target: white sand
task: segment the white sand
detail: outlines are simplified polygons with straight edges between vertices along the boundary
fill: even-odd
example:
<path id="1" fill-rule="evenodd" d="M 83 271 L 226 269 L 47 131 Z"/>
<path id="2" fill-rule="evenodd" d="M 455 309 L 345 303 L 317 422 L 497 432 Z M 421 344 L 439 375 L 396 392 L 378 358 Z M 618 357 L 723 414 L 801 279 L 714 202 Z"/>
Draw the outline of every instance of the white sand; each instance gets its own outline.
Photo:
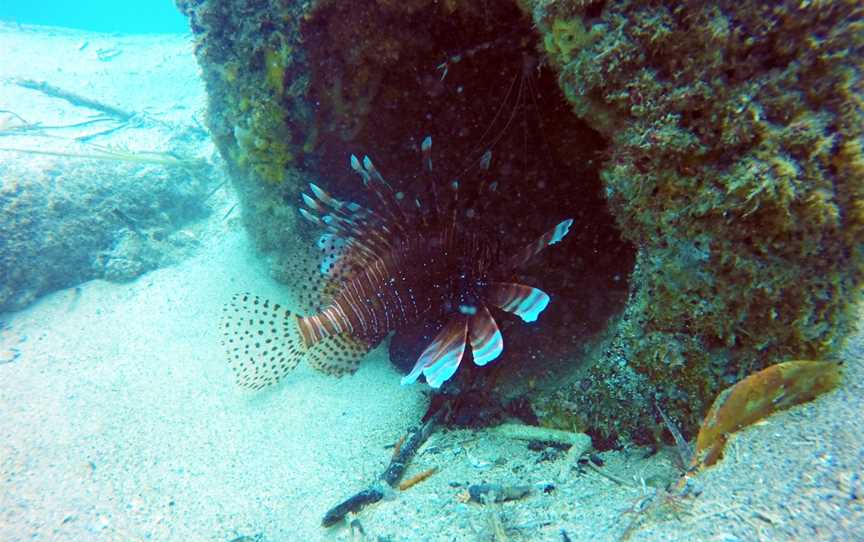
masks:
<path id="1" fill-rule="evenodd" d="M 180 121 L 187 122 L 197 107 L 203 106 L 205 93 L 194 56 L 192 36 L 174 35 L 133 36 L 87 32 L 63 28 L 16 25 L 0 22 L 0 80 L 5 86 L 12 80 L 20 79 L 41 81 L 119 108 L 146 114 L 165 122 Z M 65 101 L 45 96 L 28 89 L 9 85 L 1 94 L 0 109 L 13 110 L 31 123 L 42 122 L 47 125 L 65 124 L 88 119 L 97 112 L 84 108 L 72 109 Z M 109 59 L 100 61 L 100 51 L 114 55 Z"/>
<path id="2" fill-rule="evenodd" d="M 10 319 L 11 329 L 4 332 L 4 341 L 27 335 L 16 362 L 0 366 L 0 425 L 0 540 L 142 540 L 229 540 L 238 534 L 266 533 L 268 540 L 319 539 L 321 515 L 341 497 L 366 484 L 384 467 L 389 454 L 383 447 L 394 442 L 422 413 L 424 403 L 419 388 L 403 388 L 380 351 L 370 357 L 352 378 L 332 379 L 302 367 L 282 386 L 269 393 L 249 395 L 234 387 L 215 326 L 221 306 L 233 291 L 248 289 L 276 299 L 286 299 L 285 289 L 269 281 L 245 247 L 245 235 L 228 231 L 190 262 L 152 273 L 130 285 L 114 285 L 99 281 L 85 284 L 77 296 L 74 290 L 58 292 Z"/>
<path id="3" fill-rule="evenodd" d="M 247 289 L 275 299 L 287 300 L 286 289 L 268 279 L 242 232 L 214 229 L 200 255 L 176 267 L 156 271 L 127 286 L 98 281 L 51 295 L 30 309 L 10 316 L 2 341 L 20 342 L 21 357 L 0 367 L 0 540 L 231 540 L 240 535 L 264 534 L 261 541 L 351 539 L 347 528 L 325 530 L 319 526 L 324 511 L 374 479 L 387 464 L 390 445 L 423 415 L 425 401 L 420 387 L 403 388 L 381 349 L 369 357 L 354 376 L 334 380 L 301 366 L 284 384 L 262 394 L 246 394 L 233 385 L 215 325 L 221 305 L 232 292 Z M 434 466 L 440 472 L 394 499 L 369 507 L 358 516 L 367 532 L 397 540 L 491 539 L 490 517 L 497 513 L 513 540 L 561 540 L 561 528 L 574 540 L 616 540 L 634 516 L 625 513 L 643 495 L 639 484 L 661 485 L 675 473 L 667 453 L 641 460 L 642 451 L 605 453 L 605 470 L 631 484 L 623 487 L 591 472 L 580 473 L 561 460 L 543 462 L 522 443 L 471 431 L 436 432 L 409 469 L 409 476 Z M 682 519 L 646 520 L 632 540 L 782 540 L 794 535 L 821 540 L 843 540 L 862 533 L 862 505 L 848 497 L 856 489 L 861 496 L 862 433 L 855 419 L 862 412 L 861 365 L 850 365 L 843 388 L 815 402 L 775 416 L 733 438 L 727 459 L 698 478 L 703 495 L 686 503 Z M 530 484 L 552 482 L 556 490 L 502 505 L 496 512 L 458 501 L 467 484 L 481 481 Z"/>

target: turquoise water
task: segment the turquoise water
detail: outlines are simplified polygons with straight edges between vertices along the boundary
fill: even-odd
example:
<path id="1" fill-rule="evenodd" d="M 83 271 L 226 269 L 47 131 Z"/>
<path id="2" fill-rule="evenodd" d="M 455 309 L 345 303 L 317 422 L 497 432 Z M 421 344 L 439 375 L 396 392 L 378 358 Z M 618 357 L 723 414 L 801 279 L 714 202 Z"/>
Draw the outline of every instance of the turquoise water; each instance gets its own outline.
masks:
<path id="1" fill-rule="evenodd" d="M 141 33 L 179 33 L 188 31 L 188 23 L 178 10 L 172 0 L 142 0 L 124 1 L 102 0 L 53 0 L 45 2 L 26 2 L 19 0 L 3 0 L 0 4 L 0 20 L 24 24 L 33 24 L 59 26 L 102 32 Z"/>

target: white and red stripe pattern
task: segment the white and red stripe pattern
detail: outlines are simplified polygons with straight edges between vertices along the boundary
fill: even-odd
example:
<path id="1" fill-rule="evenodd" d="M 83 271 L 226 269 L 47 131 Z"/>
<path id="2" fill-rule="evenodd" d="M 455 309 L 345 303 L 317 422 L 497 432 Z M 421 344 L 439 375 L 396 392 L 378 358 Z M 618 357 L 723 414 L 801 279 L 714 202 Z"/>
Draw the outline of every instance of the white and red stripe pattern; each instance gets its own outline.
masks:
<path id="1" fill-rule="evenodd" d="M 415 382 L 421 373 L 425 376 L 427 383 L 434 388 L 438 388 L 454 374 L 458 367 L 464 354 L 466 343 L 467 319 L 460 318 L 449 321 L 422 353 L 411 372 L 401 379 L 402 385 Z"/>
<path id="2" fill-rule="evenodd" d="M 506 238 L 480 218 L 495 200 L 497 183 L 481 178 L 470 184 L 452 180 L 445 184 L 432 177 L 431 137 L 421 141 L 423 164 L 431 180 L 425 203 L 394 190 L 368 157 L 351 156 L 350 166 L 361 178 L 368 195 L 364 205 L 335 198 L 317 184 L 309 184 L 309 193 L 302 195 L 301 217 L 326 230 L 316 243 L 323 254 L 302 286 L 313 314 L 303 317 L 273 309 L 267 301 L 244 293 L 227 306 L 222 331 L 239 384 L 256 389 L 276 383 L 302 359 L 321 372 L 337 375 L 353 373 L 366 352 L 390 333 L 427 319 L 446 323 L 420 355 L 411 372 L 401 380 L 403 384 L 414 383 L 422 374 L 430 386 L 437 389 L 455 374 L 470 342 L 474 363 L 482 367 L 501 357 L 504 338 L 489 309 L 493 306 L 517 315 L 527 322 L 535 321 L 551 300 L 545 292 L 528 286 L 495 280 L 509 280 L 517 269 L 546 247 L 564 239 L 573 223 L 572 219 L 562 221 L 531 244 L 514 249 L 505 245 Z M 489 172 L 491 155 L 488 151 L 479 162 L 481 172 Z"/>
<path id="3" fill-rule="evenodd" d="M 470 317 L 469 322 L 469 336 L 473 357 L 474 363 L 479 366 L 484 366 L 497 358 L 503 352 L 503 337 L 494 319 L 488 309 L 484 305 L 478 309 L 477 313 Z"/>
<path id="4" fill-rule="evenodd" d="M 491 283 L 484 295 L 485 300 L 503 310 L 515 314 L 527 322 L 535 322 L 539 315 L 549 304 L 550 298 L 546 293 L 536 288 L 516 283 Z"/>

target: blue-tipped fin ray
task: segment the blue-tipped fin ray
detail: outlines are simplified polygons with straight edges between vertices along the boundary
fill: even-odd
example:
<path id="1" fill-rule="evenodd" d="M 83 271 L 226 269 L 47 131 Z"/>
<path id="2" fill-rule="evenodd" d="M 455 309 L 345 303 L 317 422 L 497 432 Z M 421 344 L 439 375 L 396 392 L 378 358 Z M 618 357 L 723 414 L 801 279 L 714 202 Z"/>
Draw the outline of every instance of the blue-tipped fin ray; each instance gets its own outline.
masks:
<path id="1" fill-rule="evenodd" d="M 474 363 L 479 366 L 483 366 L 493 361 L 500 356 L 503 350 L 503 337 L 495 321 L 487 307 L 482 306 L 469 318 L 469 340 L 471 345 Z"/>
<path id="2" fill-rule="evenodd" d="M 467 319 L 462 316 L 449 321 L 421 354 L 411 372 L 400 380 L 403 385 L 412 384 L 418 379 L 421 373 L 425 376 L 427 383 L 433 388 L 438 388 L 456 372 L 464 354 L 466 345 L 467 327 Z"/>
<path id="3" fill-rule="evenodd" d="M 538 238 L 538 239 L 519 250 L 512 256 L 508 262 L 508 268 L 513 269 L 518 269 L 546 247 L 560 242 L 569 232 L 573 224 L 573 219 L 568 219 L 561 222 Z"/>
<path id="4" fill-rule="evenodd" d="M 483 296 L 487 302 L 507 312 L 513 313 L 521 318 L 526 322 L 534 322 L 548 305 L 550 301 L 548 294 L 536 288 L 516 283 L 504 283 L 492 282 L 487 288 Z"/>

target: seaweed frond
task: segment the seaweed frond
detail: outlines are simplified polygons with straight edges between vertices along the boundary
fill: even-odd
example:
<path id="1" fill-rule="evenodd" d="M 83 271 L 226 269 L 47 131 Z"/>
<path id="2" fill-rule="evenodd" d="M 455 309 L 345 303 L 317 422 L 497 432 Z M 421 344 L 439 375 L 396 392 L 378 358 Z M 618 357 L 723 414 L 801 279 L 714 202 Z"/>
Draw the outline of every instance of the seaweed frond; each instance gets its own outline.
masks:
<path id="1" fill-rule="evenodd" d="M 838 363 L 817 361 L 800 360 L 775 364 L 749 376 L 720 393 L 707 414 L 697 437 L 695 462 L 694 467 L 704 468 L 712 465 L 720 459 L 729 434 L 749 425 L 775 412 L 813 399 L 819 395 L 832 389 L 838 385 L 841 375 Z"/>
<path id="2" fill-rule="evenodd" d="M 170 167 L 197 168 L 206 165 L 206 160 L 195 158 L 184 158 L 170 152 L 140 151 L 131 151 L 122 147 L 113 146 L 91 145 L 94 152 L 81 153 L 62 151 L 49 151 L 33 149 L 6 147 L 0 147 L 0 151 L 18 152 L 22 153 L 73 158 L 105 160 L 136 163 L 155 164 Z"/>

